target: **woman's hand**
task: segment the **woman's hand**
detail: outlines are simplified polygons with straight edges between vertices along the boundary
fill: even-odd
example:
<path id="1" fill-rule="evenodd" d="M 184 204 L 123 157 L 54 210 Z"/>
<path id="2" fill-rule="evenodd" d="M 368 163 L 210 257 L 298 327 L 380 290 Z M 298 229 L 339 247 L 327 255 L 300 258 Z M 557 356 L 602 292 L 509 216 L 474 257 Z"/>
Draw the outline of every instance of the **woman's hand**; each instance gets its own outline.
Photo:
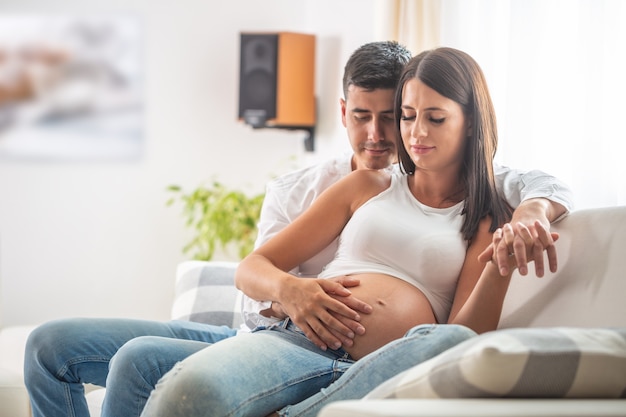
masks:
<path id="1" fill-rule="evenodd" d="M 343 345 L 352 346 L 354 336 L 362 334 L 366 331 L 359 322 L 362 314 L 369 314 L 372 310 L 371 306 L 353 297 L 348 287 L 359 285 L 358 279 L 345 276 L 331 279 L 295 278 L 282 288 L 280 297 L 282 309 L 305 334 L 312 341 L 319 347 L 324 350 L 328 348 L 337 349 Z"/>
<path id="2" fill-rule="evenodd" d="M 554 243 L 559 239 L 558 233 L 552 233 L 537 219 L 533 224 L 527 226 L 520 222 L 513 225 L 508 223 L 494 232 L 492 244 L 479 255 L 479 260 L 486 262 L 490 260 L 498 266 L 499 271 L 502 276 L 508 275 L 516 266 L 522 276 L 528 273 L 527 263 L 534 260 L 536 275 L 541 278 L 544 274 L 544 261 L 543 252 L 546 251 L 551 271 L 556 273 L 557 265 L 557 255 Z"/>
<path id="3" fill-rule="evenodd" d="M 556 239 L 549 232 L 551 222 L 563 215 L 566 211 L 565 207 L 544 198 L 532 198 L 522 202 L 514 211 L 509 225 L 503 226 L 503 238 L 498 246 L 490 245 L 479 257 L 480 261 L 487 262 L 495 256 L 495 262 L 503 275 L 509 273 L 509 254 L 515 254 L 516 265 L 521 275 L 526 275 L 528 271 L 528 258 L 525 254 L 533 248 L 535 263 L 535 272 L 538 277 L 544 276 L 544 261 L 543 256 L 536 256 L 540 252 L 546 251 L 550 271 L 557 272 L 557 254 L 554 245 Z M 541 229 L 536 227 L 539 221 Z"/>

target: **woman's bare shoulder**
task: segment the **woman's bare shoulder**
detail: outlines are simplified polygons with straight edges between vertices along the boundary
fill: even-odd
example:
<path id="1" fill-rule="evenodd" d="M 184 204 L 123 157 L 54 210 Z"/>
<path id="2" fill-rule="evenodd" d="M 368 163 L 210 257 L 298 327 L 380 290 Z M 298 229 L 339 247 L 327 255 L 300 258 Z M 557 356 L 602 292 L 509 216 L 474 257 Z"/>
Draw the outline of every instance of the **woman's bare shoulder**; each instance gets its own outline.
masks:
<path id="1" fill-rule="evenodd" d="M 351 211 L 354 210 L 366 201 L 388 188 L 391 183 L 391 174 L 383 171 L 367 170 L 356 170 L 347 175 L 321 194 L 323 195 L 318 198 L 336 206 L 341 206 L 350 207 Z"/>
<path id="2" fill-rule="evenodd" d="M 350 207 L 353 212 L 368 200 L 386 190 L 391 185 L 391 177 L 390 173 L 385 171 L 367 170 L 356 170 L 345 178 L 344 188 L 345 196 L 350 202 Z"/>
<path id="3" fill-rule="evenodd" d="M 388 171 L 382 170 L 376 170 L 363 169 L 354 171 L 344 178 L 348 184 L 352 186 L 360 186 L 361 189 L 380 189 L 380 190 L 388 188 L 391 182 L 391 175 Z"/>

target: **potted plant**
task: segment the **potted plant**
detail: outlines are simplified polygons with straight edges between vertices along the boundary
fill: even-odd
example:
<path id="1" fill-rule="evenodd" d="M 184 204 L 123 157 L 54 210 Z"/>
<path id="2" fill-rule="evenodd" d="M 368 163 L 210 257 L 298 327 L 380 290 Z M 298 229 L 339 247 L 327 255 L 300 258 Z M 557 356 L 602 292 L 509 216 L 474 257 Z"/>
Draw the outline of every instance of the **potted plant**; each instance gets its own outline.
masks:
<path id="1" fill-rule="evenodd" d="M 177 202 L 182 203 L 183 210 L 182 214 L 186 221 L 186 227 L 194 229 L 195 233 L 192 239 L 183 248 L 183 254 L 191 253 L 193 258 L 197 260 L 211 260 L 217 247 L 227 251 L 231 247 L 237 248 L 237 256 L 241 259 L 252 251 L 257 233 L 257 223 L 265 194 L 258 194 L 250 197 L 241 191 L 229 189 L 216 180 L 208 185 L 202 185 L 187 193 L 179 185 L 171 185 L 167 189 L 175 195 L 166 202 L 169 207 Z"/>

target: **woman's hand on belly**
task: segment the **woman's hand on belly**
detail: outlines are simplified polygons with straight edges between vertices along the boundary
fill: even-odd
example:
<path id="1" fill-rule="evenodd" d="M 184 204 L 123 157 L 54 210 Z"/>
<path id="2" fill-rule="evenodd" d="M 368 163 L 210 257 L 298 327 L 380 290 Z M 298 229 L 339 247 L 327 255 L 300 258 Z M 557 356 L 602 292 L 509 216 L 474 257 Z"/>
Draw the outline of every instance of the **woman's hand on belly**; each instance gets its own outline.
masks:
<path id="1" fill-rule="evenodd" d="M 312 278 L 293 278 L 290 284 L 285 286 L 280 295 L 282 309 L 305 334 L 312 341 L 322 349 L 330 348 L 337 349 L 342 346 L 352 345 L 354 337 L 365 332 L 364 328 L 360 323 L 361 318 L 372 311 L 372 307 L 356 297 L 346 287 L 357 288 L 360 280 L 345 276 L 330 279 Z"/>
<path id="2" fill-rule="evenodd" d="M 416 287 L 400 279 L 382 274 L 361 274 L 352 276 L 359 279 L 361 285 L 351 288 L 351 296 L 374 307 L 372 313 L 362 316 L 360 323 L 365 329 L 365 333 L 355 335 L 353 344 L 343 346 L 353 359 L 357 360 L 388 343 L 403 336 L 408 330 L 417 325 L 436 322 L 430 303 L 424 294 Z"/>

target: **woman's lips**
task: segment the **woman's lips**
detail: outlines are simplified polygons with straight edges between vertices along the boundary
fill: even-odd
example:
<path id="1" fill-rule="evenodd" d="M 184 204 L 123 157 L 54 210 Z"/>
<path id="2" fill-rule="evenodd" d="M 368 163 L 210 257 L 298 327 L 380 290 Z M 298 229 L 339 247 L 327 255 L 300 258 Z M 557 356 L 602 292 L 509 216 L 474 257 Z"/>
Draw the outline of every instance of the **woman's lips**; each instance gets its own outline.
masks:
<path id="1" fill-rule="evenodd" d="M 411 148 L 412 152 L 416 154 L 421 155 L 428 153 L 434 149 L 436 148 L 432 146 L 416 145 L 412 145 Z"/>

